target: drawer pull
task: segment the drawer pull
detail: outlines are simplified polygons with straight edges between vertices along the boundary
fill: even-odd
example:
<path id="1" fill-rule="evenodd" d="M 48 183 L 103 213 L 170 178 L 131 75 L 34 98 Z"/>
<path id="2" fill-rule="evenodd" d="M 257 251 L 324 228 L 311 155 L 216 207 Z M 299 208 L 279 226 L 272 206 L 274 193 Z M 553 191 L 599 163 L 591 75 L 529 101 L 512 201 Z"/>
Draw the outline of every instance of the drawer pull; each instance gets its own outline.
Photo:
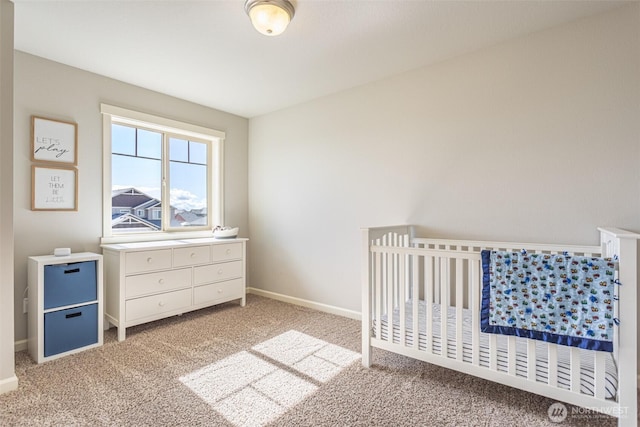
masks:
<path id="1" fill-rule="evenodd" d="M 223 269 L 219 269 L 217 273 L 218 273 L 218 275 L 224 274 L 223 273 Z"/>
<path id="2" fill-rule="evenodd" d="M 222 289 L 218 289 L 217 293 L 218 292 L 220 294 L 224 293 L 223 292 L 223 290 Z"/>
<path id="3" fill-rule="evenodd" d="M 193 259 L 196 258 L 196 253 L 191 253 L 190 257 Z"/>
<path id="4" fill-rule="evenodd" d="M 80 272 L 80 269 L 78 268 L 73 268 L 75 269 L 64 270 L 64 274 L 69 274 L 76 273 Z"/>
<path id="5" fill-rule="evenodd" d="M 228 255 L 232 254 L 231 253 L 231 249 L 226 249 L 225 253 Z"/>
<path id="6" fill-rule="evenodd" d="M 70 318 L 78 317 L 82 315 L 82 312 L 74 312 L 76 313 L 72 313 L 65 315 L 65 318 L 69 319 Z"/>
<path id="7" fill-rule="evenodd" d="M 147 263 L 150 264 L 153 262 L 153 258 L 152 257 L 148 257 L 147 259 Z"/>
<path id="8" fill-rule="evenodd" d="M 163 278 L 162 278 L 158 280 L 158 283 L 162 285 L 163 283 L 164 285 L 164 281 L 165 282 Z"/>
<path id="9" fill-rule="evenodd" d="M 165 303 L 161 301 L 157 304 L 161 307 L 164 307 L 165 305 Z"/>

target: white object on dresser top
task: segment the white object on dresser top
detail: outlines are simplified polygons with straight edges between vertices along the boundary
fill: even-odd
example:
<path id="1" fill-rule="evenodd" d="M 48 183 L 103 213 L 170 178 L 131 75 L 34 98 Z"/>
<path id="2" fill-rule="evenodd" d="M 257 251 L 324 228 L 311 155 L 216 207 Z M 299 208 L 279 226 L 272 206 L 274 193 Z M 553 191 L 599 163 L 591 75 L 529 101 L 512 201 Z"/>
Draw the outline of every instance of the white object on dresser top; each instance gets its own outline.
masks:
<path id="1" fill-rule="evenodd" d="M 69 248 L 55 248 L 53 254 L 55 256 L 59 256 L 57 257 L 64 256 L 69 256 L 71 253 L 71 249 Z"/>
<path id="2" fill-rule="evenodd" d="M 238 226 L 233 228 L 229 228 L 221 229 L 214 230 L 213 233 L 214 238 L 224 239 L 235 238 L 237 237 L 239 230 Z"/>

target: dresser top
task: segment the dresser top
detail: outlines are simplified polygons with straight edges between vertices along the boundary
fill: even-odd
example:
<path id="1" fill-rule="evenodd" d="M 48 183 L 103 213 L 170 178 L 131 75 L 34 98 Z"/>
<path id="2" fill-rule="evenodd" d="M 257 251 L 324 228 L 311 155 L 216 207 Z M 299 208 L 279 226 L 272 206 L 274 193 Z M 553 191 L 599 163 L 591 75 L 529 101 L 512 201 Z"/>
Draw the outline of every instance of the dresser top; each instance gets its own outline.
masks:
<path id="1" fill-rule="evenodd" d="M 225 244 L 249 241 L 245 238 L 220 239 L 211 237 L 205 238 L 183 239 L 157 241 L 137 242 L 133 242 L 101 245 L 102 249 L 117 251 L 156 249 L 178 247 L 215 244 Z"/>

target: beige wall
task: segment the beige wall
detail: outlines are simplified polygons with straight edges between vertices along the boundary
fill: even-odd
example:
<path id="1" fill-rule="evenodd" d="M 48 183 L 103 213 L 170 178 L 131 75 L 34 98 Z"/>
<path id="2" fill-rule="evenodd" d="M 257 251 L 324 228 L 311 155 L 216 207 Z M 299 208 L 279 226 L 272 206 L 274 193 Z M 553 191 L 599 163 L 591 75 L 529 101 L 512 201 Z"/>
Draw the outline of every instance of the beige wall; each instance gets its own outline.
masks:
<path id="1" fill-rule="evenodd" d="M 251 283 L 252 287 L 360 312 L 360 227 L 410 223 L 421 225 L 423 233 L 456 238 L 542 242 L 598 244 L 596 226 L 609 225 L 640 231 L 640 3 L 612 12 L 523 37 L 481 51 L 250 120 L 249 171 Z"/>
<path id="2" fill-rule="evenodd" d="M 1 153 L 0 158 L 0 393 L 14 389 L 18 386 L 18 381 L 15 375 L 13 346 L 14 338 L 13 298 L 14 292 L 13 269 L 13 166 L 12 162 L 13 144 L 13 64 L 14 30 L 13 20 L 14 14 L 13 4 L 7 0 L 0 0 L 0 149 Z"/>
<path id="3" fill-rule="evenodd" d="M 88 251 L 100 251 L 99 242 L 102 232 L 102 119 L 99 106 L 101 102 L 221 130 L 226 132 L 225 151 L 225 218 L 227 224 L 239 225 L 242 236 L 247 236 L 248 229 L 247 204 L 247 161 L 248 119 L 201 106 L 73 68 L 20 52 L 15 53 L 15 161 L 14 168 L 15 190 L 15 338 L 18 342 L 27 338 L 26 315 L 22 313 L 22 300 L 27 281 L 27 256 L 53 253 L 54 247 L 70 247 L 73 252 Z M 79 133 L 78 163 L 79 189 L 79 212 L 34 212 L 30 210 L 31 195 L 30 126 L 31 115 L 77 122 Z"/>

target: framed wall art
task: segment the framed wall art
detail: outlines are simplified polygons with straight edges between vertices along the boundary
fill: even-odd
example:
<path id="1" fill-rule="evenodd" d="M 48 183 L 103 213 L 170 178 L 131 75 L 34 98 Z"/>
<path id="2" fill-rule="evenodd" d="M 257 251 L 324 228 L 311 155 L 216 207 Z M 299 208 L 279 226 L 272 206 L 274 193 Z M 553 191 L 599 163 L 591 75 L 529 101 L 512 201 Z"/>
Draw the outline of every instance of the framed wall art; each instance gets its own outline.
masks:
<path id="1" fill-rule="evenodd" d="M 52 210 L 69 211 L 78 211 L 78 205 L 77 188 L 78 186 L 78 175 L 77 170 L 73 167 L 32 165 L 32 205 L 31 209 L 35 211 L 48 211 Z"/>
<path id="2" fill-rule="evenodd" d="M 41 162 L 51 162 L 62 163 L 77 166 L 77 139 L 78 128 L 76 123 L 54 120 L 36 116 L 32 116 L 31 160 Z"/>

